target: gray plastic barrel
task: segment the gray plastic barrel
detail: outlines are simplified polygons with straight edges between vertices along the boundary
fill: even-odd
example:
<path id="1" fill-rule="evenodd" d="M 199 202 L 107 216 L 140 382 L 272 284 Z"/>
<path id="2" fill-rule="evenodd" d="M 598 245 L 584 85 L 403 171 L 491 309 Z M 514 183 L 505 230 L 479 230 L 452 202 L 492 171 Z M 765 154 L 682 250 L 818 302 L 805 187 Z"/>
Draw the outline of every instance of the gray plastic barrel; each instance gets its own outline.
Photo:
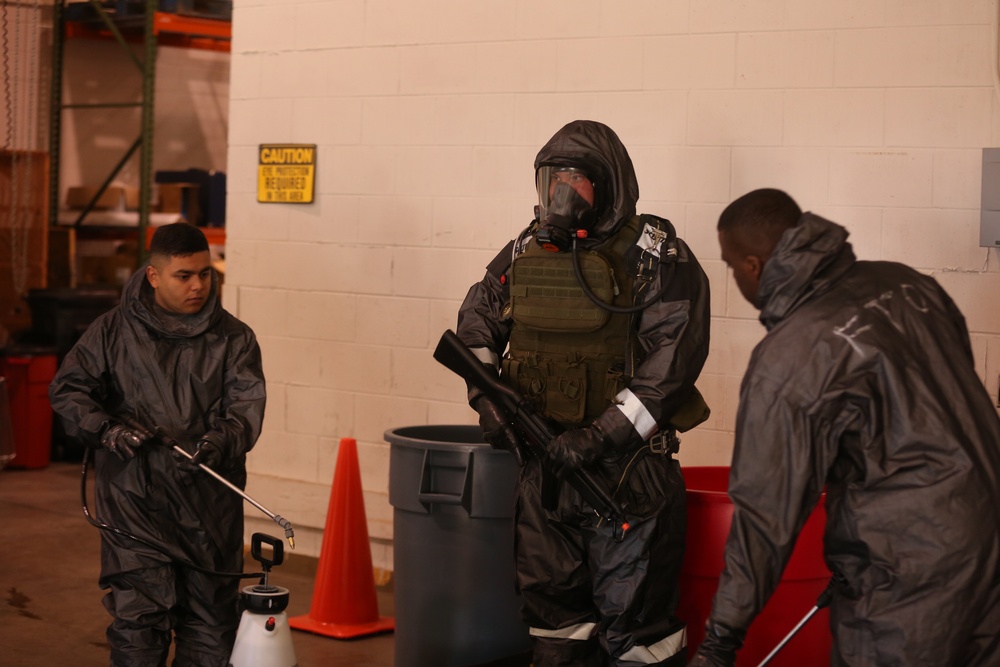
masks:
<path id="1" fill-rule="evenodd" d="M 389 500 L 393 507 L 395 646 L 395 667 L 456 667 L 485 663 L 525 652 L 531 647 L 527 628 L 520 619 L 520 597 L 515 592 L 513 526 L 518 470 L 513 456 L 484 444 L 479 426 L 433 425 L 404 427 L 385 431 L 385 439 L 390 443 Z"/>

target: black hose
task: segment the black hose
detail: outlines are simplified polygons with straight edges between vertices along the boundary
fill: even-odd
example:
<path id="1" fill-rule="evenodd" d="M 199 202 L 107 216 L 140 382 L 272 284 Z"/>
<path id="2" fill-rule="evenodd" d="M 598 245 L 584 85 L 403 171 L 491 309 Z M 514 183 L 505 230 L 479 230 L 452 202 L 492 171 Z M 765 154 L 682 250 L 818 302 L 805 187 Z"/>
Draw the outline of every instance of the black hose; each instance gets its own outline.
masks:
<path id="1" fill-rule="evenodd" d="M 210 576 L 244 579 L 245 578 L 260 578 L 263 573 L 239 573 L 219 572 L 206 568 L 185 560 L 175 558 L 164 545 L 152 542 L 127 531 L 107 524 L 93 516 L 90 512 L 87 500 L 87 480 L 90 458 L 92 451 L 89 447 L 84 452 L 81 481 L 81 495 L 82 509 L 85 517 L 90 524 L 100 529 L 105 530 L 140 543 L 168 557 L 171 561 Z"/>
<path id="2" fill-rule="evenodd" d="M 667 288 L 669 281 L 661 279 L 662 284 L 660 289 L 653 295 L 641 303 L 629 307 L 617 306 L 603 301 L 595 294 L 587 283 L 579 264 L 576 238 L 574 237 L 572 244 L 572 263 L 578 283 L 586 296 L 598 307 L 608 312 L 620 314 L 629 314 L 643 311 L 659 299 Z"/>

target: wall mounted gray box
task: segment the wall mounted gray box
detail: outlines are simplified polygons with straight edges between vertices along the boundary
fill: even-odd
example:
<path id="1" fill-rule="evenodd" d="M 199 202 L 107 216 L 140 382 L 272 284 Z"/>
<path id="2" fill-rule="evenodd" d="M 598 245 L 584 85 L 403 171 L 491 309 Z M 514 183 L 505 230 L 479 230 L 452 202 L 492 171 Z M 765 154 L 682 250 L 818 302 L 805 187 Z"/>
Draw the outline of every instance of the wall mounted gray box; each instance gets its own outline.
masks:
<path id="1" fill-rule="evenodd" d="M 981 218 L 980 247 L 1000 247 L 1000 148 L 984 148 L 982 160 Z"/>

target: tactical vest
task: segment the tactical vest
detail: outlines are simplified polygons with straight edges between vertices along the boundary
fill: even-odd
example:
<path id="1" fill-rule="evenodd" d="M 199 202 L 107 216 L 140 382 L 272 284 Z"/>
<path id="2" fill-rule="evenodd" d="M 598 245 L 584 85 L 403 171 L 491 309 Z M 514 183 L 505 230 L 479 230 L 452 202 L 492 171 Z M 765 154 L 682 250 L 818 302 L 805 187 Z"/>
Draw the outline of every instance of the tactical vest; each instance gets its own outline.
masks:
<path id="1" fill-rule="evenodd" d="M 513 322 L 508 351 L 501 365 L 502 378 L 532 401 L 537 411 L 565 426 L 575 426 L 589 423 L 604 410 L 628 383 L 634 362 L 630 357 L 637 348 L 631 314 L 610 312 L 593 303 L 580 286 L 575 272 L 572 252 L 552 253 L 529 241 L 522 252 L 514 258 L 510 271 L 510 312 Z M 630 307 L 658 271 L 659 243 L 665 238 L 675 238 L 668 222 L 652 216 L 634 216 L 613 235 L 598 245 L 576 251 L 580 270 L 590 288 L 601 301 L 620 307 Z M 657 241 L 657 261 L 650 263 L 647 252 L 629 251 L 650 228 L 664 231 Z M 636 278 L 645 271 L 644 282 Z"/>

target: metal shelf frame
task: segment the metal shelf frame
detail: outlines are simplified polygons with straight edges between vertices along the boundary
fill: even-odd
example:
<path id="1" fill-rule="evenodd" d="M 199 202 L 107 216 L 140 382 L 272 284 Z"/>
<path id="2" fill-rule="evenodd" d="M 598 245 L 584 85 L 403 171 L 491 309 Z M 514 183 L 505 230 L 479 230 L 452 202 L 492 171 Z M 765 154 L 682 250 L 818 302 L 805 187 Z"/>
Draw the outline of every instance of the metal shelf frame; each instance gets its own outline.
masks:
<path id="1" fill-rule="evenodd" d="M 54 0 L 50 124 L 51 177 L 49 183 L 49 225 L 57 226 L 60 198 L 60 169 L 62 114 L 67 110 L 85 108 L 141 107 L 140 134 L 126 151 L 77 218 L 73 226 L 79 228 L 105 191 L 136 151 L 140 151 L 140 168 L 138 238 L 145 239 L 150 217 L 153 181 L 154 100 L 156 77 L 156 63 L 159 43 L 190 48 L 202 48 L 228 51 L 231 38 L 231 22 L 222 20 L 197 18 L 157 11 L 159 0 L 144 0 L 143 14 L 126 17 L 112 17 L 97 0 L 87 0 L 96 18 L 86 21 L 69 21 L 66 16 L 66 0 Z M 135 64 L 142 76 L 140 102 L 115 102 L 91 104 L 62 104 L 64 45 L 67 37 L 86 37 L 111 38 L 118 42 L 129 59 Z M 142 266 L 147 257 L 146 244 L 139 242 L 136 267 Z M 138 57 L 130 46 L 129 41 L 142 43 L 142 57 Z"/>

